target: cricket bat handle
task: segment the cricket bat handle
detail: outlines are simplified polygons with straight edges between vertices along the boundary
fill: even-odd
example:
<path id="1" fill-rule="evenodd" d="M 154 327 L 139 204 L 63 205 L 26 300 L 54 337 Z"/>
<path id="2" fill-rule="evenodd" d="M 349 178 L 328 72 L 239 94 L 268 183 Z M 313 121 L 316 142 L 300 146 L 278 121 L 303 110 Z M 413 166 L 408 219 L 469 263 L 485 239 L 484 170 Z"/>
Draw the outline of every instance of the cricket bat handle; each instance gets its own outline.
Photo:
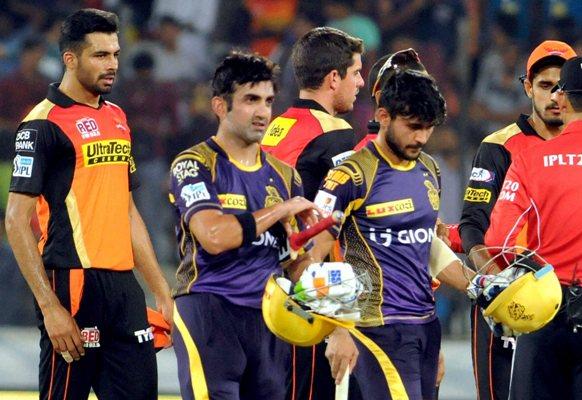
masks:
<path id="1" fill-rule="evenodd" d="M 312 226 L 300 232 L 295 233 L 290 236 L 289 239 L 290 246 L 293 251 L 296 251 L 302 247 L 307 241 L 321 232 L 329 228 L 335 224 L 340 224 L 343 218 L 343 212 L 335 210 L 331 215 L 327 217 L 322 219 L 318 222 Z"/>
<path id="2" fill-rule="evenodd" d="M 336 385 L 335 394 L 335 400 L 348 400 L 349 388 L 349 377 L 350 373 L 349 368 L 349 366 L 346 370 L 344 375 L 340 383 Z"/>

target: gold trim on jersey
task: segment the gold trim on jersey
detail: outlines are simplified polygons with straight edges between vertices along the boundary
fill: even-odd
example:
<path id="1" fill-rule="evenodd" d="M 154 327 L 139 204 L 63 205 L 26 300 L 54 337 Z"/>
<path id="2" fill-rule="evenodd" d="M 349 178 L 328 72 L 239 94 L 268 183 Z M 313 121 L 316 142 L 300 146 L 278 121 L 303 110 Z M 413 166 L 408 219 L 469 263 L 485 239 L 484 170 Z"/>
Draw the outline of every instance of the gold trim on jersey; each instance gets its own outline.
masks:
<path id="1" fill-rule="evenodd" d="M 419 155 L 418 161 L 424 165 L 431 174 L 438 186 L 439 183 L 440 169 L 434 158 L 427 154 L 428 153 L 421 152 L 420 157 Z M 436 188 L 440 193 L 440 187 L 436 187 Z M 428 161 L 430 161 L 430 165 L 429 163 Z"/>
<path id="2" fill-rule="evenodd" d="M 174 307 L 173 321 L 185 345 L 188 356 L 192 393 L 194 398 L 198 400 L 210 399 L 202 361 L 199 352 L 175 304 Z"/>
<path id="3" fill-rule="evenodd" d="M 78 256 L 83 268 L 91 268 L 91 262 L 87 252 L 87 249 L 84 241 L 82 228 L 80 214 L 75 194 L 72 189 L 66 197 L 65 202 L 72 230 L 75 247 Z"/>
<path id="4" fill-rule="evenodd" d="M 48 100 L 49 99 L 45 99 L 37 104 L 26 116 L 21 122 L 27 122 L 33 120 L 38 120 L 47 119 L 49 113 L 55 105 L 55 104 Z"/>
<path id="5" fill-rule="evenodd" d="M 491 143 L 496 144 L 503 145 L 512 137 L 522 132 L 518 125 L 515 122 L 485 137 L 482 141 L 482 143 Z"/>
<path id="6" fill-rule="evenodd" d="M 203 165 L 210 171 L 211 175 L 211 179 L 214 183 L 216 173 L 215 168 L 217 155 L 216 151 L 209 147 L 207 143 L 202 142 L 184 151 L 177 156 L 173 161 L 169 170 L 172 171 L 177 163 L 187 159 L 191 159 L 196 161 Z"/>
<path id="7" fill-rule="evenodd" d="M 403 400 L 408 400 L 409 398 L 401 378 L 398 371 L 388 356 L 373 340 L 369 338 L 363 333 L 356 329 L 349 329 L 350 333 L 359 340 L 361 344 L 365 346 L 371 353 L 377 361 L 384 375 L 392 399 Z"/>
<path id="8" fill-rule="evenodd" d="M 266 156 L 265 160 L 275 171 L 282 179 L 284 185 L 287 191 L 287 194 L 290 199 L 292 191 L 291 188 L 291 181 L 294 180 L 301 185 L 301 179 L 296 171 L 292 167 L 278 159 L 267 153 L 264 155 Z"/>
<path id="9" fill-rule="evenodd" d="M 416 163 L 416 161 L 403 160 L 401 163 L 394 163 L 389 159 L 388 155 L 384 153 L 382 149 L 373 141 L 372 142 L 373 144 L 380 155 L 388 164 L 390 167 L 396 170 L 403 171 L 407 171 L 411 170 L 415 167 Z"/>
<path id="10" fill-rule="evenodd" d="M 377 312 L 363 310 L 362 317 L 363 320 L 356 325 L 365 327 L 372 326 L 378 326 L 383 325 L 382 307 L 383 299 L 383 274 L 382 269 L 378 261 L 374 255 L 368 243 L 362 234 L 357 224 L 355 217 L 351 215 L 351 225 L 353 225 L 355 232 L 361 242 L 364 246 L 370 259 L 373 261 L 374 265 L 358 265 L 348 260 L 353 257 L 362 257 L 357 255 L 356 251 L 352 254 L 350 251 L 349 241 L 344 238 L 343 242 L 345 245 L 345 255 L 346 261 L 352 264 L 356 272 L 364 270 L 371 275 L 374 272 L 372 267 L 376 267 L 376 275 L 379 285 L 379 289 L 378 291 L 380 299 L 376 307 L 374 304 L 368 303 L 369 308 L 377 307 Z M 374 277 L 370 276 L 372 282 L 374 282 Z M 341 231 L 345 233 L 346 229 Z"/>
<path id="11" fill-rule="evenodd" d="M 313 109 L 309 109 L 310 113 L 317 119 L 324 133 L 336 130 L 345 130 L 352 129 L 351 125 L 346 121 L 340 118 L 335 117 L 328 113 L 323 111 Z"/>

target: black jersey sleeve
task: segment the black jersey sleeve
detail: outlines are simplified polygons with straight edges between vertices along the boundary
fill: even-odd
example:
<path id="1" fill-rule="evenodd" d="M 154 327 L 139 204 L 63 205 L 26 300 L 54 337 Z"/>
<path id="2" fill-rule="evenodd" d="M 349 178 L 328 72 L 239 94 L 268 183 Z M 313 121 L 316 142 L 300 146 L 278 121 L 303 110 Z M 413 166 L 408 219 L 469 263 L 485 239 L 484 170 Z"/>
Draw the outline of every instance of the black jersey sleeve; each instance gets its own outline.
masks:
<path id="1" fill-rule="evenodd" d="M 484 236 L 490 224 L 490 216 L 501 189 L 506 174 L 511 162 L 511 156 L 508 150 L 501 144 L 482 142 L 475 156 L 468 185 L 465 192 L 459 229 L 462 242 L 463 250 L 467 253 L 476 245 L 484 243 Z"/>
<path id="2" fill-rule="evenodd" d="M 303 185 L 306 199 L 314 200 L 320 184 L 330 169 L 338 165 L 345 159 L 352 154 L 355 143 L 354 133 L 352 129 L 342 129 L 328 132 L 319 136 L 309 143 L 300 155 L 297 161 L 296 167 L 303 181 Z"/>
<path id="3" fill-rule="evenodd" d="M 13 160 L 13 169 L 10 187 L 10 191 L 38 195 L 42 193 L 45 182 L 45 176 L 48 172 L 51 166 L 51 158 L 59 156 L 58 143 L 60 137 L 58 133 L 59 129 L 51 122 L 47 120 L 32 120 L 21 124 L 16 132 L 14 143 L 15 156 Z"/>

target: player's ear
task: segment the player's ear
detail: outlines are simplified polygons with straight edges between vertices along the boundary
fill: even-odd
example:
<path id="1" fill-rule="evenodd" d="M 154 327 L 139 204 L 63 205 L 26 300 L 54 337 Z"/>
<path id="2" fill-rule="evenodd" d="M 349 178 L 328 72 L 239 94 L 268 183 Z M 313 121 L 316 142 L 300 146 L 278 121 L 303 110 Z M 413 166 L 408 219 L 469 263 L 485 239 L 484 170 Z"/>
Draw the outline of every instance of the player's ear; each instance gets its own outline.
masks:
<path id="1" fill-rule="evenodd" d="M 336 90 L 339 86 L 341 79 L 341 77 L 338 71 L 334 69 L 328 73 L 324 79 L 324 83 L 328 83 L 327 84 L 332 90 Z"/>
<path id="2" fill-rule="evenodd" d="M 375 118 L 378 123 L 382 126 L 386 126 L 391 122 L 391 118 L 390 114 L 387 109 L 383 107 L 379 107 L 376 111 L 375 114 Z"/>
<path id="3" fill-rule="evenodd" d="M 531 99 L 533 95 L 532 92 L 532 82 L 527 78 L 523 81 L 524 89 L 524 90 L 527 96 Z"/>
<path id="4" fill-rule="evenodd" d="M 72 70 L 76 69 L 78 62 L 78 58 L 76 54 L 72 51 L 65 51 L 62 56 L 62 60 L 64 65 L 66 69 L 70 69 Z"/>
<path id="5" fill-rule="evenodd" d="M 227 100 L 222 97 L 218 96 L 214 96 L 211 100 L 211 105 L 213 112 L 220 118 L 218 119 L 223 119 L 226 115 L 228 111 L 228 106 L 226 101 Z"/>

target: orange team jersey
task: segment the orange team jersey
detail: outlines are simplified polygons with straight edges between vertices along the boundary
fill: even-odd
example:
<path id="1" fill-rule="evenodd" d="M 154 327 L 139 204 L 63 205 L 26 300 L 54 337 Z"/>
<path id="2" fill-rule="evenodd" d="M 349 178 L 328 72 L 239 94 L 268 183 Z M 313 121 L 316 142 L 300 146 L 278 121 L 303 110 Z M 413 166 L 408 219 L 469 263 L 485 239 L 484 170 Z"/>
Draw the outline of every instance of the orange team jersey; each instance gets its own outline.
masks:
<path id="1" fill-rule="evenodd" d="M 49 86 L 48 96 L 25 117 L 18 129 L 15 140 L 16 153 L 10 191 L 38 196 L 37 211 L 41 232 L 39 246 L 45 267 L 51 269 L 95 268 L 114 270 L 128 270 L 133 268 L 129 215 L 130 191 L 138 183 L 134 177 L 135 167 L 131 153 L 131 138 L 125 115 L 119 107 L 101 99 L 98 108 L 77 103 L 58 90 L 57 83 Z"/>
<path id="2" fill-rule="evenodd" d="M 527 248 L 534 250 L 553 266 L 561 283 L 568 284 L 582 279 L 582 266 L 579 265 L 582 258 L 582 237 L 579 232 L 582 221 L 582 209 L 578 203 L 582 195 L 582 121 L 576 121 L 567 125 L 558 137 L 531 147 L 526 151 L 520 152 L 509 168 L 491 216 L 491 224 L 485 236 L 486 246 L 510 247 L 514 245 L 521 230 L 527 223 Z"/>
<path id="3" fill-rule="evenodd" d="M 331 115 L 319 104 L 313 100 L 297 99 L 287 111 L 272 121 L 267 130 L 261 144 L 264 151 L 296 168 L 302 178 L 305 192 L 305 197 L 310 200 L 314 199 L 320 184 L 329 170 L 336 166 L 353 153 L 354 141 L 354 133 L 352 127 L 344 120 Z"/>

